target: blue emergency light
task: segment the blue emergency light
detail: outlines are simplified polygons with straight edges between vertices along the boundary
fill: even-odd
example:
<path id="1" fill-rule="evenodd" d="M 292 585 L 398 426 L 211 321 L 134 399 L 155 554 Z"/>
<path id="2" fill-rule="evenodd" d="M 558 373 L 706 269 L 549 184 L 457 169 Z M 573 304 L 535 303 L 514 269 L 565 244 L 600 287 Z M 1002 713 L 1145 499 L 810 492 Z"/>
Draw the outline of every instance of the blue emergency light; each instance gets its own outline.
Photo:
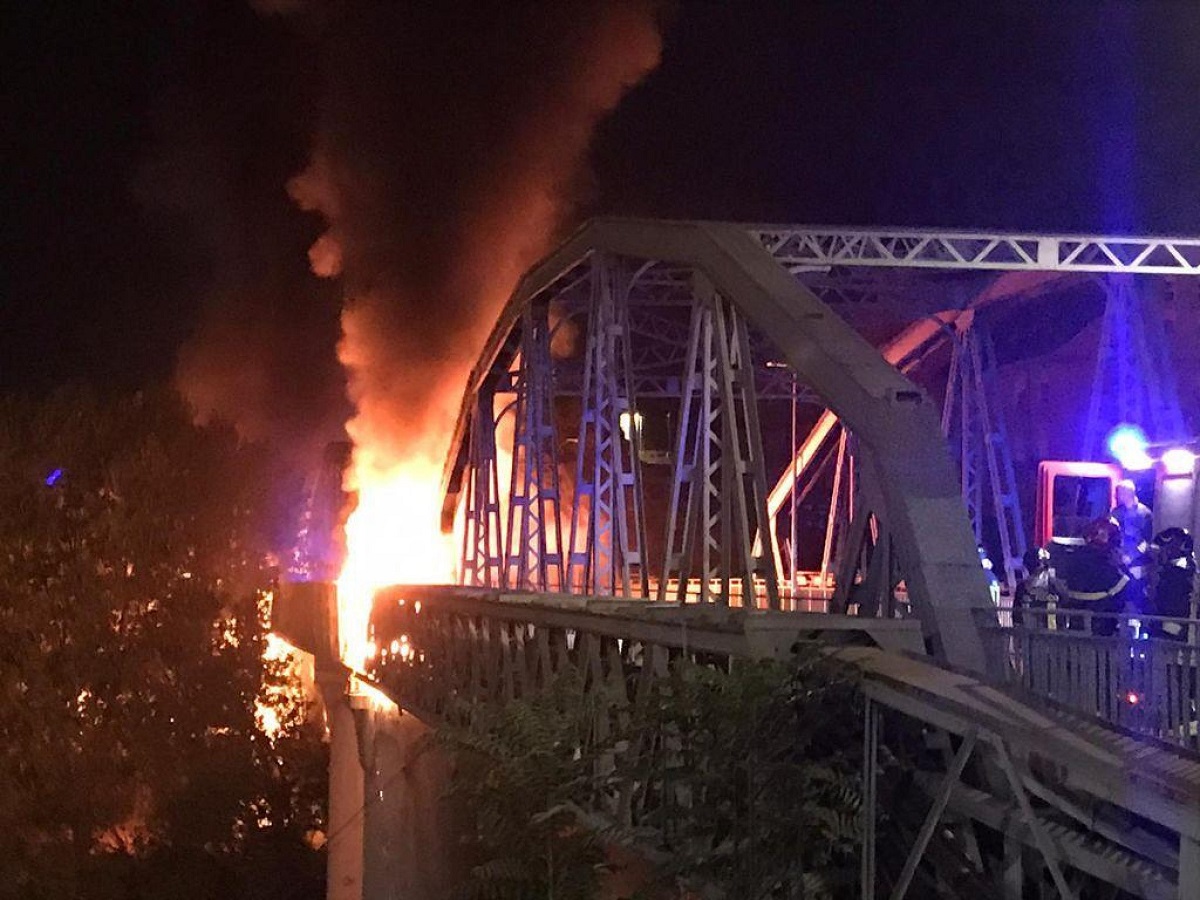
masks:
<path id="1" fill-rule="evenodd" d="M 1107 439 L 1107 447 L 1110 454 L 1124 469 L 1131 471 L 1140 471 L 1153 467 L 1153 460 L 1147 452 L 1149 443 L 1142 429 L 1134 425 L 1122 424 L 1113 429 Z"/>

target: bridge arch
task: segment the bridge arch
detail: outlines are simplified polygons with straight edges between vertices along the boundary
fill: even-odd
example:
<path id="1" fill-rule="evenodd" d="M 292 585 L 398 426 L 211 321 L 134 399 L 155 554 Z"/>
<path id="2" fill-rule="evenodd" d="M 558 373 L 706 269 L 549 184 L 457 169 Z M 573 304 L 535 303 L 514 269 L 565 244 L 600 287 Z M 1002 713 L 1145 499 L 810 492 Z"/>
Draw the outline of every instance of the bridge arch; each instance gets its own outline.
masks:
<path id="1" fill-rule="evenodd" d="M 711 599 L 727 601 L 731 575 L 766 584 L 765 606 L 778 604 L 773 574 L 759 540 L 766 529 L 766 493 L 753 373 L 746 372 L 750 348 L 744 324 L 765 335 L 799 380 L 857 437 L 863 508 L 851 530 L 875 547 L 860 577 L 890 579 L 893 556 L 933 654 L 954 665 L 984 670 L 985 656 L 975 611 L 991 604 L 935 404 L 737 224 L 597 219 L 586 224 L 524 276 L 503 311 L 469 379 L 445 467 L 442 526 L 449 531 L 464 516 L 464 582 L 512 588 L 569 591 L 583 577 L 579 592 L 667 598 L 672 575 L 698 574 L 704 600 L 714 575 L 724 588 Z M 634 391 L 630 382 L 625 311 L 630 281 L 628 265 L 611 266 L 612 261 L 647 261 L 687 272 L 691 315 L 666 536 L 658 567 L 649 559 L 636 446 L 623 450 L 617 431 L 621 414 L 633 416 Z M 554 323 L 549 301 L 572 289 L 581 296 L 589 333 L 610 339 L 590 341 L 597 355 L 584 360 L 577 476 L 571 485 L 560 485 L 551 395 Z M 501 498 L 495 392 L 503 384 L 513 391 L 512 490 Z M 569 511 L 559 506 L 568 489 L 573 493 Z M 717 448 L 718 462 L 706 455 L 706 442 Z"/>

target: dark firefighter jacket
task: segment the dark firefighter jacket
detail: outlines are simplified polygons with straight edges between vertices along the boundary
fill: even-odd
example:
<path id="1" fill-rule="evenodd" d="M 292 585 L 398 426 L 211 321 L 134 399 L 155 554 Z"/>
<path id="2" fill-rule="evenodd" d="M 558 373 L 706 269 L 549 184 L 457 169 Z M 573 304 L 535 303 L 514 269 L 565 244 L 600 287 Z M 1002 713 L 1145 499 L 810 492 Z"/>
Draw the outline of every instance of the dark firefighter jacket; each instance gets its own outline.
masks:
<path id="1" fill-rule="evenodd" d="M 1102 603 L 1106 606 L 1112 606 L 1111 602 L 1121 595 L 1130 580 L 1110 551 L 1088 544 L 1076 550 L 1067 561 L 1065 579 L 1068 590 L 1068 598 L 1073 606 L 1083 607 L 1095 603 Z"/>
<path id="2" fill-rule="evenodd" d="M 1191 568 L 1167 566 L 1160 570 L 1150 609 L 1153 615 L 1184 618 L 1189 617 L 1194 574 Z M 1186 628 L 1183 624 L 1174 622 L 1153 622 L 1150 628 L 1152 634 L 1178 640 L 1186 640 Z"/>

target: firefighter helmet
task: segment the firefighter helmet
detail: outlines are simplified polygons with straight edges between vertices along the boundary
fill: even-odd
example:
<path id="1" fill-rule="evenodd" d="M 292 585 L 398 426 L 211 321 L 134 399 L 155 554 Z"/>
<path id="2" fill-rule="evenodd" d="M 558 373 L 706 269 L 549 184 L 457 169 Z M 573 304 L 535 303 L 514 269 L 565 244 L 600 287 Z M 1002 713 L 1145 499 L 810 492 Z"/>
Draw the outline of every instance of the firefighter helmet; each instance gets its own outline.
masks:
<path id="1" fill-rule="evenodd" d="M 1050 552 L 1044 547 L 1030 547 L 1025 552 L 1023 556 L 1023 563 L 1024 567 L 1028 573 L 1032 573 L 1042 565 L 1048 562 L 1050 558 Z"/>
<path id="2" fill-rule="evenodd" d="M 1171 527 L 1160 532 L 1154 537 L 1151 545 L 1161 560 L 1168 561 L 1191 558 L 1194 550 L 1194 541 L 1188 530 L 1178 527 Z"/>
<path id="3" fill-rule="evenodd" d="M 1102 516 L 1092 521 L 1085 527 L 1082 535 L 1086 544 L 1107 547 L 1112 547 L 1115 538 L 1119 534 L 1120 530 L 1118 523 L 1110 517 Z"/>

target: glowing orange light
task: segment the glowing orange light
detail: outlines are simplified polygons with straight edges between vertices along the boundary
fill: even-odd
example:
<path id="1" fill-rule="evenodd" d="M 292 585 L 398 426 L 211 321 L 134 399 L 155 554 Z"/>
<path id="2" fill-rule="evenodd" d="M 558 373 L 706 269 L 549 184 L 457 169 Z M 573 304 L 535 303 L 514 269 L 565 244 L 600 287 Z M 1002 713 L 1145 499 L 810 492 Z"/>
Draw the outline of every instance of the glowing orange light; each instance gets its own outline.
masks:
<path id="1" fill-rule="evenodd" d="M 368 639 L 368 624 L 374 595 L 380 588 L 397 584 L 432 584 L 452 582 L 454 571 L 453 538 L 439 532 L 441 469 L 432 462 L 418 458 L 382 464 L 369 449 L 357 448 L 347 485 L 358 494 L 358 502 L 345 527 L 347 558 L 338 582 L 339 631 L 342 659 L 350 668 L 359 670 L 376 649 Z"/>
<path id="2" fill-rule="evenodd" d="M 1134 691 L 1128 691 L 1126 695 L 1126 701 L 1131 705 L 1136 705 L 1140 702 L 1140 698 L 1138 694 Z"/>

